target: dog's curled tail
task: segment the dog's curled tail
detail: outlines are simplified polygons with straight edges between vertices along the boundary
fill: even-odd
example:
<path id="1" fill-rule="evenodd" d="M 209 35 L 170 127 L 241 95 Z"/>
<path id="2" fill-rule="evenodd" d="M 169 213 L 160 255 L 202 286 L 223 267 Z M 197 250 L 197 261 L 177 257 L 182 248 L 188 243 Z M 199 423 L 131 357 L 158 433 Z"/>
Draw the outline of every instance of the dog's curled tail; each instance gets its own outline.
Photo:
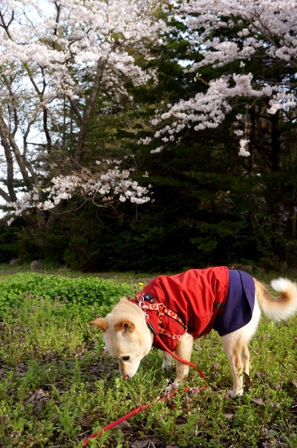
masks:
<path id="1" fill-rule="evenodd" d="M 281 295 L 277 297 L 272 296 L 268 290 L 260 283 L 256 280 L 256 294 L 260 307 L 266 316 L 270 319 L 276 321 L 286 320 L 297 312 L 297 284 L 288 279 L 284 278 L 279 278 L 271 281 L 271 287 Z"/>

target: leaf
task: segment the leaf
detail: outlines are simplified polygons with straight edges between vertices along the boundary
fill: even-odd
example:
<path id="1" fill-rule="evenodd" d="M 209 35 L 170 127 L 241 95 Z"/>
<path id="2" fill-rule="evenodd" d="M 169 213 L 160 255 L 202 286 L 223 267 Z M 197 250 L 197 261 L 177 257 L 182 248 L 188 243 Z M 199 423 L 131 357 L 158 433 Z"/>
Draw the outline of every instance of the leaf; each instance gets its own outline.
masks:
<path id="1" fill-rule="evenodd" d="M 235 414 L 229 413 L 225 414 L 224 413 L 224 417 L 229 420 L 233 420 L 235 418 Z"/>
<path id="2" fill-rule="evenodd" d="M 155 448 L 155 446 L 153 442 L 149 439 L 145 440 L 133 442 L 131 445 L 131 448 Z"/>
<path id="3" fill-rule="evenodd" d="M 252 382 L 251 381 L 250 376 L 245 373 L 244 372 L 244 377 L 245 385 L 246 389 L 248 389 L 252 386 Z"/>
<path id="4" fill-rule="evenodd" d="M 26 404 L 30 404 L 34 406 L 35 408 L 39 408 L 43 406 L 44 404 L 48 402 L 48 398 L 46 393 L 42 390 L 44 389 L 39 389 L 39 390 L 33 393 L 26 402 Z"/>
<path id="5" fill-rule="evenodd" d="M 251 400 L 251 401 L 261 406 L 262 406 L 266 403 L 264 403 L 263 399 L 259 398 L 261 399 L 255 399 L 257 398 Z"/>

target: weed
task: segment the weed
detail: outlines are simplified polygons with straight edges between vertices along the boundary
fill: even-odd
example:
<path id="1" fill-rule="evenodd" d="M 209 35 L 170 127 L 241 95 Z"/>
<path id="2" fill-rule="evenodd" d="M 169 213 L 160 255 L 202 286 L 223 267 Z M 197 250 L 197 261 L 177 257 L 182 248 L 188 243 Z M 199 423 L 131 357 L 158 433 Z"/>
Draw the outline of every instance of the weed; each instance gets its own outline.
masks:
<path id="1" fill-rule="evenodd" d="M 175 397 L 167 401 L 158 401 L 166 386 L 174 377 L 174 371 L 162 372 L 159 352 L 153 349 L 143 361 L 137 375 L 125 383 L 119 376 L 117 364 L 105 351 L 100 332 L 89 328 L 88 321 L 98 314 L 105 314 L 122 295 L 134 294 L 137 284 L 91 278 L 66 278 L 37 274 L 20 273 L 4 279 L 0 285 L 0 433 L 1 447 L 76 447 L 85 438 L 142 404 L 151 402 L 151 406 L 130 420 L 90 441 L 90 447 L 113 447 L 154 446 L 161 448 L 171 445 L 194 448 L 211 447 L 219 448 L 244 447 L 297 447 L 297 425 L 296 414 L 297 392 L 296 369 L 297 317 L 278 325 L 262 319 L 258 333 L 251 344 L 252 371 L 251 376 L 252 384 L 243 397 L 232 400 L 225 394 L 231 383 L 230 369 L 218 336 L 214 332 L 196 341 L 192 358 L 206 374 L 206 389 L 198 389 L 203 383 L 197 371 L 191 371 L 187 385 L 191 392 L 179 391 Z"/>

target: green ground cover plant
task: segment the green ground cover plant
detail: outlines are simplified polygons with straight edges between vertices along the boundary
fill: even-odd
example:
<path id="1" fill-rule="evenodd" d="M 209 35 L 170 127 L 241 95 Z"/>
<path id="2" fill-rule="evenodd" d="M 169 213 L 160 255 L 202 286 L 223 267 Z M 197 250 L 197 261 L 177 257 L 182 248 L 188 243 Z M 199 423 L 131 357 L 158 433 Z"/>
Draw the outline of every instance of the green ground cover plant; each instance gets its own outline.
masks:
<path id="1" fill-rule="evenodd" d="M 100 332 L 87 324 L 97 315 L 106 313 L 121 296 L 132 294 L 141 288 L 137 281 L 118 281 L 85 276 L 73 278 L 42 274 L 20 273 L 3 277 L 0 284 L 0 446 L 4 448 L 21 447 L 59 448 L 80 447 L 84 439 L 142 404 L 151 402 L 151 406 L 128 421 L 90 441 L 90 447 L 129 447 L 133 448 L 206 447 L 292 447 L 297 447 L 297 316 L 279 325 L 262 319 L 259 330 L 250 347 L 252 360 L 251 383 L 244 396 L 234 400 L 227 397 L 227 391 L 231 386 L 230 369 L 216 332 L 196 340 L 192 359 L 202 370 L 206 377 L 205 383 L 193 369 L 186 385 L 191 392 L 179 391 L 175 397 L 167 401 L 158 401 L 166 386 L 174 377 L 174 370 L 164 373 L 161 369 L 160 353 L 155 349 L 146 357 L 134 378 L 126 382 L 119 378 L 117 364 L 105 351 Z"/>

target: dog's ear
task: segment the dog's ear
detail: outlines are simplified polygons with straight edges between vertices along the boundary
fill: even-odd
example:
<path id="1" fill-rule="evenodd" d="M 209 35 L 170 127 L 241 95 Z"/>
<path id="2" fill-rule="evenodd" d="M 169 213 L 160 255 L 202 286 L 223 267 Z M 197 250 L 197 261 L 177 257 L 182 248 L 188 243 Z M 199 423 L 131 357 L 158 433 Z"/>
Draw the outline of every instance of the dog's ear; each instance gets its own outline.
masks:
<path id="1" fill-rule="evenodd" d="M 120 320 L 114 324 L 114 327 L 116 331 L 123 331 L 125 335 L 125 333 L 131 333 L 135 330 L 135 326 L 134 323 L 128 320 Z"/>
<path id="2" fill-rule="evenodd" d="M 98 317 L 100 318 L 97 318 L 93 321 L 89 322 L 90 325 L 95 325 L 99 327 L 104 333 L 107 330 L 108 326 L 108 324 L 105 318 Z"/>

